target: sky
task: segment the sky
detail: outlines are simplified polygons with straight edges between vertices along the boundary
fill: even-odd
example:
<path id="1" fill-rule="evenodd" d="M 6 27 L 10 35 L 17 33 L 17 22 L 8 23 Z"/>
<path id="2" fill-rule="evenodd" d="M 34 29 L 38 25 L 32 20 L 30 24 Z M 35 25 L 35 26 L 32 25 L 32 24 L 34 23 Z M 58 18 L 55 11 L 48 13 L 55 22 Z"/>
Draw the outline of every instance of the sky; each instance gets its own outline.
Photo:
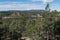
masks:
<path id="1" fill-rule="evenodd" d="M 51 4 L 50 5 L 50 9 L 52 10 L 56 10 L 60 11 L 60 0 L 0 0 L 0 11 L 13 10 L 39 10 L 43 9 L 44 10 L 47 3 Z"/>

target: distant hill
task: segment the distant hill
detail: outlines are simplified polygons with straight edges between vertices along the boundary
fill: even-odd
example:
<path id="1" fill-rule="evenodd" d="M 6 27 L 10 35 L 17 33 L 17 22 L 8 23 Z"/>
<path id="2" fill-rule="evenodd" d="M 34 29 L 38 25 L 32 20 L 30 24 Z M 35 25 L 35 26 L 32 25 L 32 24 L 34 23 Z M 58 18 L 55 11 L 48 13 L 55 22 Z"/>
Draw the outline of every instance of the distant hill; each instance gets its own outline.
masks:
<path id="1" fill-rule="evenodd" d="M 23 15 L 21 14 L 26 15 L 34 15 L 39 14 L 45 11 L 43 10 L 26 10 L 22 11 L 16 10 L 11 10 L 7 11 L 0 11 L 0 17 L 9 16 L 11 16 L 13 13 L 15 16 L 19 14 L 18 13 L 20 14 L 18 15 Z M 15 15 L 15 14 L 16 14 L 16 15 Z"/>

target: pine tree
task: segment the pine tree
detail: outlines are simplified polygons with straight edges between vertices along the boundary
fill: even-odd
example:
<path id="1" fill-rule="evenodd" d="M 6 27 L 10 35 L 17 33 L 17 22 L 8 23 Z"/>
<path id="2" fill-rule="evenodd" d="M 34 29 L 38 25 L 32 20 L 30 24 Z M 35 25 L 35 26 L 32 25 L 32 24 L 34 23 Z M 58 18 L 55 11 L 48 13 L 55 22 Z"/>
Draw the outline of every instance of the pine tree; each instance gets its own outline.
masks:
<path id="1" fill-rule="evenodd" d="M 50 11 L 49 4 L 48 2 L 45 8 L 45 11 Z"/>

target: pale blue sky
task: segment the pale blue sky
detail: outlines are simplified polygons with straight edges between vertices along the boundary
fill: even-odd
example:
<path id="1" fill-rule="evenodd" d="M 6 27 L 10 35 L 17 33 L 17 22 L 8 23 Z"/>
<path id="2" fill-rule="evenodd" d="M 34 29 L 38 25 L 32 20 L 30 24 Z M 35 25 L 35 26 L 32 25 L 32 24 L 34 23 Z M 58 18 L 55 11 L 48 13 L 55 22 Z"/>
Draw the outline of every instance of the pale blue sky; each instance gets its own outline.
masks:
<path id="1" fill-rule="evenodd" d="M 56 10 L 60 11 L 60 0 L 0 0 L 0 11 L 11 10 L 33 10 L 44 9 L 46 5 L 47 1 L 50 5 L 51 10 Z"/>

